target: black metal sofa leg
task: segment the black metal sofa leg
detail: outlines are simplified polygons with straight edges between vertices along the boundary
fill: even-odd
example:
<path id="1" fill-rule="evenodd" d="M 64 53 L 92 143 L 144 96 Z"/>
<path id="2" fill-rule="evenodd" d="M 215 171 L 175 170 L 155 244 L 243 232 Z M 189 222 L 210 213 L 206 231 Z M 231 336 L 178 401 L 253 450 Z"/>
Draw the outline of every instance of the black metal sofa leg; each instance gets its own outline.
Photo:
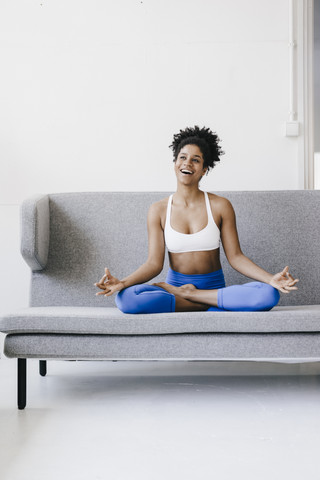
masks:
<path id="1" fill-rule="evenodd" d="M 40 360 L 39 363 L 39 372 L 41 376 L 46 376 L 47 372 L 47 364 L 46 360 Z"/>
<path id="2" fill-rule="evenodd" d="M 27 361 L 26 359 L 18 358 L 17 367 L 17 395 L 18 409 L 21 410 L 25 408 L 26 404 L 26 382 L 27 378 L 26 374 L 27 370 Z"/>

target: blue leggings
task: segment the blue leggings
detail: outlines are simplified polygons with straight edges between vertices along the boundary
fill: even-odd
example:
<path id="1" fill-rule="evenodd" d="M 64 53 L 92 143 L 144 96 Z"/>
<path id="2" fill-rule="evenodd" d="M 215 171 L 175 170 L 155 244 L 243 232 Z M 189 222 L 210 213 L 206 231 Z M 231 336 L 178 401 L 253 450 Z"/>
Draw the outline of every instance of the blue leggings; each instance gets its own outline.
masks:
<path id="1" fill-rule="evenodd" d="M 211 306 L 207 311 L 267 311 L 272 309 L 278 302 L 280 298 L 279 291 L 273 287 L 267 284 L 259 282 L 252 282 L 241 285 L 236 285 L 225 287 L 225 283 L 223 271 L 219 270 L 208 274 L 186 275 L 169 269 L 166 280 L 167 283 L 176 286 L 181 286 L 187 284 L 192 284 L 199 289 L 218 289 L 218 307 Z M 115 300 L 118 307 L 123 313 L 139 314 L 173 312 L 175 311 L 175 296 L 159 287 L 147 284 L 140 284 L 126 288 L 118 293 Z"/>

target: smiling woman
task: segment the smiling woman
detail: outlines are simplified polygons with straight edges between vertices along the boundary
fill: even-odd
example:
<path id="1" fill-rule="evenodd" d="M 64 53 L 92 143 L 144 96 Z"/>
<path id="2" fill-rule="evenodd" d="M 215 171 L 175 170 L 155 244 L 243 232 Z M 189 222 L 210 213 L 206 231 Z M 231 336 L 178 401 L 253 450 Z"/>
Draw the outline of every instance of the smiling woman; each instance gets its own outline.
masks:
<path id="1" fill-rule="evenodd" d="M 214 167 L 220 160 L 220 156 L 224 154 L 224 153 L 219 145 L 220 140 L 218 136 L 209 129 L 204 127 L 201 130 L 197 125 L 193 128 L 187 128 L 174 135 L 172 144 L 169 146 L 172 148 L 174 155 L 174 162 L 176 162 L 179 156 L 185 156 L 184 147 L 188 146 L 197 146 L 198 150 L 194 152 L 194 157 L 200 161 L 203 160 L 203 167 L 206 171 L 203 173 L 208 173 L 210 169 Z"/>
<path id="2" fill-rule="evenodd" d="M 261 311 L 270 310 L 278 303 L 280 296 L 279 292 L 286 293 L 297 289 L 296 284 L 298 280 L 293 278 L 289 272 L 289 266 L 276 274 L 269 273 L 257 265 L 242 253 L 237 232 L 235 213 L 230 201 L 216 194 L 200 191 L 199 186 L 201 178 L 213 168 L 223 153 L 219 145 L 219 137 L 208 128 L 195 126 L 194 128 L 187 128 L 174 135 L 171 146 L 174 154 L 174 169 L 177 181 L 177 189 L 175 193 L 164 199 L 151 205 L 148 215 L 148 227 L 149 249 L 147 261 L 134 272 L 122 280 L 115 278 L 106 267 L 105 273 L 99 282 L 95 284 L 101 291 L 97 295 L 109 296 L 117 292 L 116 305 L 125 313 L 154 313 L 180 311 Z M 257 281 L 240 285 L 226 286 L 220 260 L 220 242 L 223 247 L 229 263 L 237 271 Z M 145 283 L 157 276 L 163 269 L 166 246 L 169 254 L 170 268 L 165 282 L 150 285 Z"/>

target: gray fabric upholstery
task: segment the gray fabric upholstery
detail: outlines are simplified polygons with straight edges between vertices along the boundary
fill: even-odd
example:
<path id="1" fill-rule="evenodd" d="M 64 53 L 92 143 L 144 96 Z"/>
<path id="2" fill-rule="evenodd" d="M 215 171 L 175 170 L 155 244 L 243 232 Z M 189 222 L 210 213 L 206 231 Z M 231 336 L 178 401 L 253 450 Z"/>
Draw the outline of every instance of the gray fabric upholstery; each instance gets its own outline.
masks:
<path id="1" fill-rule="evenodd" d="M 49 219 L 50 215 L 49 208 L 49 196 L 47 195 L 33 197 L 27 200 L 22 204 L 21 211 L 21 254 L 27 263 L 33 271 L 38 271 L 44 269 L 47 263 L 49 248 L 49 227 L 50 223 Z"/>
<path id="2" fill-rule="evenodd" d="M 315 360 L 320 358 L 320 333 L 295 333 L 235 334 L 231 333 L 219 334 L 204 333 L 202 334 L 151 335 L 64 335 L 44 334 L 40 335 L 28 334 L 7 335 L 4 353 L 9 357 L 39 358 L 86 359 L 126 359 L 215 360 L 248 360 L 299 359 L 304 358 Z"/>
<path id="3" fill-rule="evenodd" d="M 66 334 L 144 335 L 211 332 L 230 333 L 320 332 L 320 305 L 312 306 L 277 307 L 269 312 L 187 312 L 133 315 L 124 314 L 115 308 L 69 307 L 33 307 L 5 316 L 2 321 L 1 330 L 6 333 L 43 333 Z"/>
<path id="4" fill-rule="evenodd" d="M 114 306 L 114 297 L 106 298 L 96 297 L 93 285 L 102 274 L 106 265 L 118 277 L 126 276 L 144 262 L 147 256 L 147 239 L 146 220 L 148 208 L 153 202 L 165 197 L 167 193 L 124 193 L 78 193 L 50 195 L 50 241 L 48 261 L 45 271 L 34 272 L 32 276 L 31 306 L 78 306 L 107 307 Z M 320 289 L 316 288 L 320 266 L 320 259 L 318 243 L 320 236 L 320 191 L 273 191 L 271 192 L 217 192 L 231 200 L 236 212 L 239 235 L 243 252 L 268 271 L 277 272 L 286 265 L 290 266 L 294 275 L 300 278 L 299 290 L 292 295 L 281 295 L 280 305 L 305 305 L 320 304 Z M 222 262 L 227 285 L 243 283 L 249 280 L 231 268 L 222 253 Z M 167 268 L 167 262 L 163 272 L 157 280 L 164 280 Z"/>
<path id="5" fill-rule="evenodd" d="M 170 193 L 133 192 L 52 194 L 27 200 L 22 207 L 22 254 L 32 270 L 31 291 L 31 307 L 5 316 L 0 321 L 1 331 L 6 332 L 5 352 L 8 357 L 94 359 L 266 359 L 320 359 L 320 291 L 319 284 L 320 260 L 318 240 L 320 236 L 320 191 L 276 191 L 271 192 L 216 192 L 231 201 L 235 209 L 240 240 L 243 252 L 268 271 L 277 272 L 288 264 L 294 275 L 300 278 L 299 290 L 289 295 L 282 295 L 279 306 L 269 312 L 193 312 L 145 315 L 124 315 L 114 307 L 114 298 L 96 297 L 94 283 L 103 275 L 105 265 L 117 276 L 121 278 L 134 270 L 147 259 L 147 238 L 146 219 L 149 206 Z M 221 250 L 221 257 L 227 285 L 243 283 L 249 280 L 232 269 Z M 164 280 L 168 264 L 166 259 L 164 270 L 157 280 Z"/>

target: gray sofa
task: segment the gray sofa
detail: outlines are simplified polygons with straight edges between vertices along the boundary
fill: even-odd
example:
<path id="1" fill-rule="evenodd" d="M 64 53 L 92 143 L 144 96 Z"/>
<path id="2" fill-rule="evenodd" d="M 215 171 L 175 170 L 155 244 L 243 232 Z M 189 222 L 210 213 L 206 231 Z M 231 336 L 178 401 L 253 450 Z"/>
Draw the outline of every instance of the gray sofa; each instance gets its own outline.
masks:
<path id="1" fill-rule="evenodd" d="M 320 261 L 319 243 L 320 233 L 320 191 L 261 191 L 257 192 L 218 192 L 232 201 L 236 212 L 239 235 L 243 252 L 265 269 L 275 273 L 288 264 L 294 276 L 300 279 L 298 291 L 283 295 L 278 306 L 269 312 L 206 312 L 130 315 L 121 313 L 115 306 L 114 297 L 96 297 L 94 283 L 103 275 L 105 265 L 119 278 L 127 275 L 145 261 L 147 253 L 146 216 L 150 204 L 169 194 L 165 193 L 75 193 L 38 196 L 25 201 L 22 206 L 22 254 L 32 271 L 30 307 L 9 314 L 1 319 L 1 331 L 5 333 L 4 353 L 8 357 L 18 359 L 18 408 L 23 409 L 26 404 L 26 361 L 31 358 L 40 360 L 40 374 L 46 375 L 46 359 L 111 360 L 256 360 L 290 362 L 316 361 L 320 359 L 320 290 L 319 283 Z M 222 263 L 227 285 L 248 282 L 247 278 L 230 268 L 221 250 Z M 167 264 L 157 280 L 165 280 Z"/>

